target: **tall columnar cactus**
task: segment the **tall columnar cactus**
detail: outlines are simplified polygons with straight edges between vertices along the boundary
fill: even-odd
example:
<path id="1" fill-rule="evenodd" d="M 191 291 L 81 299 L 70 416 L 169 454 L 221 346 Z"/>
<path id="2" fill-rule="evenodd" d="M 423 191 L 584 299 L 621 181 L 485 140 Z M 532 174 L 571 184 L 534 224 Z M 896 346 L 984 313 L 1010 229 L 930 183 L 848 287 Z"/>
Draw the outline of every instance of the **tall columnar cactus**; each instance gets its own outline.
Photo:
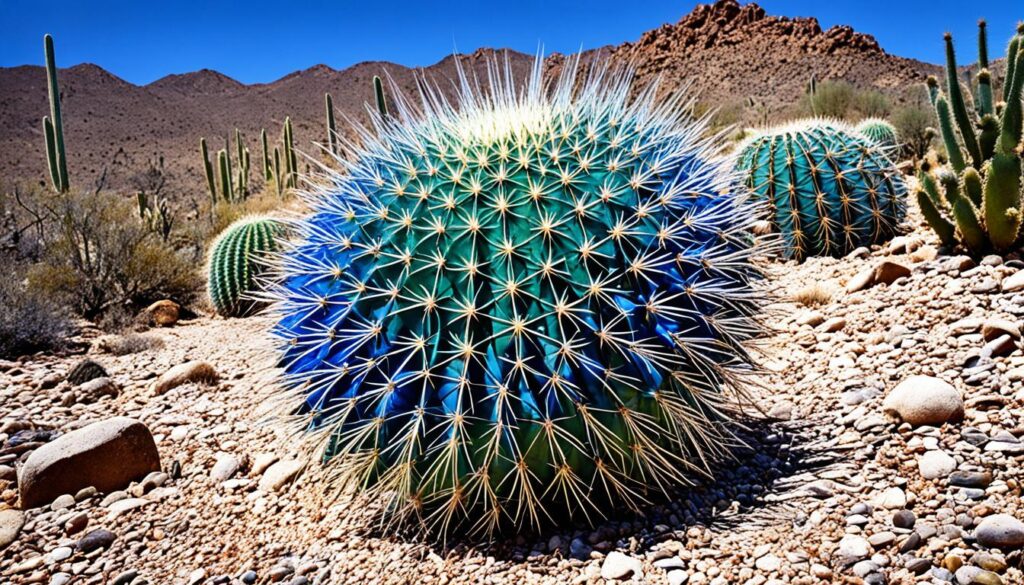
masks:
<path id="1" fill-rule="evenodd" d="M 842 256 L 859 247 L 885 242 L 894 236 L 905 214 L 905 183 L 883 148 L 841 123 L 827 120 L 805 120 L 767 131 L 750 139 L 740 150 L 738 165 L 747 186 L 768 205 L 770 223 L 782 235 L 786 256 L 798 259 L 821 255 Z"/>
<path id="2" fill-rule="evenodd" d="M 337 135 L 336 122 L 334 112 L 333 100 L 330 93 L 325 93 L 325 104 L 328 141 L 327 142 L 329 153 L 333 155 L 338 152 L 337 145 Z"/>
<path id="3" fill-rule="evenodd" d="M 283 181 L 284 186 L 291 189 L 297 188 L 298 182 L 298 175 L 297 158 L 294 149 L 294 142 L 292 126 L 290 117 L 286 117 L 284 123 L 282 141 L 282 156 L 284 160 L 285 168 L 285 173 Z"/>
<path id="4" fill-rule="evenodd" d="M 218 199 L 217 189 L 213 165 L 210 160 L 208 148 L 205 138 L 200 138 L 200 150 L 207 182 L 212 204 L 215 205 Z"/>
<path id="5" fill-rule="evenodd" d="M 1002 93 L 1005 103 L 993 104 L 992 78 L 988 70 L 986 27 L 984 21 L 979 21 L 979 61 L 978 86 L 973 117 L 967 106 L 956 74 L 957 66 L 952 37 L 946 33 L 947 81 L 946 93 L 941 92 L 937 79 L 928 79 L 929 91 L 933 96 L 950 168 L 937 171 L 923 165 L 918 174 L 920 186 L 916 193 L 916 198 L 924 216 L 945 245 L 952 246 L 961 245 L 975 256 L 991 252 L 1005 253 L 1024 246 L 1024 231 L 1021 214 L 1024 179 L 1021 156 L 1024 121 L 1022 114 L 1022 88 L 1024 84 L 1024 69 L 1020 65 L 1024 50 L 1024 24 L 1020 25 L 1008 48 L 1007 74 Z"/>
<path id="6" fill-rule="evenodd" d="M 200 139 L 200 149 L 212 204 L 214 209 L 220 201 L 235 203 L 247 199 L 249 195 L 250 157 L 249 151 L 245 144 L 240 130 L 236 128 L 234 132 L 235 140 L 235 156 L 238 164 L 233 164 L 231 156 L 232 146 L 230 136 L 225 139 L 226 147 L 217 152 L 216 163 L 216 176 L 219 180 L 219 189 L 215 176 L 214 166 L 211 162 L 205 137 Z"/>
<path id="7" fill-rule="evenodd" d="M 256 298 L 259 278 L 266 268 L 268 255 L 279 249 L 279 240 L 284 234 L 284 225 L 280 220 L 261 216 L 243 218 L 233 223 L 215 240 L 211 247 L 208 272 L 208 293 L 217 313 L 226 317 L 243 317 L 251 314 L 265 305 Z"/>
<path id="8" fill-rule="evenodd" d="M 44 48 L 50 110 L 50 116 L 43 116 L 44 138 L 51 181 L 55 190 L 59 193 L 65 193 L 70 189 L 64 140 L 62 111 L 61 110 L 61 99 L 56 70 L 53 40 L 52 35 L 46 34 L 44 38 Z"/>
<path id="9" fill-rule="evenodd" d="M 374 76 L 373 81 L 375 100 L 378 113 L 383 119 L 387 118 L 389 114 L 382 81 L 379 76 Z"/>
<path id="10" fill-rule="evenodd" d="M 322 457 L 337 465 L 339 486 L 358 490 L 394 521 L 422 514 L 442 532 L 467 522 L 482 530 L 538 523 L 562 515 L 593 518 L 616 505 L 639 507 L 645 498 L 686 482 L 728 447 L 727 414 L 752 367 L 744 343 L 755 334 L 759 302 L 747 233 L 755 211 L 699 122 L 689 117 L 684 94 L 656 100 L 654 87 L 641 88 L 631 101 L 631 77 L 596 68 L 584 82 L 567 66 L 557 83 L 549 84 L 538 61 L 528 84 L 515 84 L 508 66 L 494 65 L 487 90 L 463 73 L 458 107 L 430 88 L 415 108 L 399 93 L 388 121 L 374 115 L 375 133 L 365 132 L 362 148 L 341 155 L 342 169 L 308 195 L 312 213 L 296 226 L 296 242 L 279 256 L 273 290 L 286 384 L 305 396 L 295 404 Z"/>
<path id="11" fill-rule="evenodd" d="M 900 144 L 896 128 L 886 120 L 879 118 L 866 118 L 856 125 L 855 130 L 862 134 L 884 149 L 890 154 L 895 155 L 897 152 Z"/>

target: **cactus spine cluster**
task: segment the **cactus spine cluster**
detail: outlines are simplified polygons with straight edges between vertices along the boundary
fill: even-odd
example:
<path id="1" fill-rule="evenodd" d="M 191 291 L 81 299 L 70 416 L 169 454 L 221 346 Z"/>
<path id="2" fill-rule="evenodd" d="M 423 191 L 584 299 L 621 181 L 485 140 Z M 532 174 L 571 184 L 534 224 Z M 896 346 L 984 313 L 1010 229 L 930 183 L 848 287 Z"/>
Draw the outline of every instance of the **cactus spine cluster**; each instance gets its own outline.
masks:
<path id="1" fill-rule="evenodd" d="M 767 131 L 750 139 L 741 147 L 738 164 L 746 184 L 758 198 L 768 204 L 769 220 L 782 237 L 786 256 L 800 260 L 812 256 L 842 256 L 859 247 L 885 242 L 895 235 L 905 213 L 905 183 L 883 148 L 839 122 L 816 119 L 797 122 Z"/>
<path id="2" fill-rule="evenodd" d="M 57 77 L 53 40 L 52 35 L 46 34 L 44 38 L 44 48 L 50 110 L 50 116 L 43 116 L 43 126 L 48 165 L 52 184 L 57 193 L 66 193 L 70 189 L 64 140 L 63 123 L 60 93 Z"/>
<path id="3" fill-rule="evenodd" d="M 1021 160 L 1022 116 L 1022 87 L 1024 83 L 1024 67 L 1020 67 L 1024 52 L 1024 25 L 1020 25 L 1009 46 L 1007 58 L 1007 74 L 1002 91 L 1003 102 L 996 105 L 988 63 L 985 21 L 979 21 L 979 50 L 977 88 L 974 94 L 973 116 L 966 102 L 957 73 L 957 65 L 952 36 L 946 33 L 946 92 L 941 91 L 937 78 L 930 77 L 927 84 L 939 121 L 940 129 L 948 156 L 949 168 L 935 172 L 923 165 L 918 174 L 920 186 L 916 192 L 916 198 L 925 218 L 944 244 L 949 246 L 962 245 L 972 254 L 979 255 L 991 252 L 1005 253 L 1024 246 L 1021 211 L 1023 177 Z"/>
<path id="4" fill-rule="evenodd" d="M 691 119 L 682 94 L 656 100 L 654 87 L 641 88 L 631 101 L 631 76 L 595 68 L 583 82 L 570 65 L 552 85 L 538 62 L 527 85 L 515 84 L 509 67 L 492 64 L 489 87 L 460 71 L 461 91 L 456 108 L 434 87 L 414 107 L 399 93 L 387 120 L 375 115 L 375 132 L 362 131 L 362 147 L 338 157 L 343 169 L 308 195 L 312 214 L 296 225 L 295 243 L 278 256 L 273 289 L 286 385 L 297 390 L 300 419 L 324 458 L 337 465 L 339 483 L 385 505 L 382 512 L 393 520 L 419 516 L 441 531 L 461 525 L 488 531 L 504 525 L 535 525 L 557 516 L 594 518 L 616 504 L 638 508 L 648 497 L 684 483 L 728 447 L 727 415 L 752 367 L 744 343 L 758 331 L 754 316 L 760 304 L 747 234 L 755 209 L 699 123 Z"/>
<path id="5" fill-rule="evenodd" d="M 267 262 L 267 256 L 279 249 L 278 239 L 283 235 L 284 229 L 280 220 L 261 216 L 244 218 L 233 223 L 222 232 L 211 246 L 208 273 L 208 292 L 212 303 L 218 314 L 227 317 L 243 317 L 251 314 L 264 305 L 254 296 L 258 289 L 258 279 L 264 270 Z"/>
<path id="6" fill-rule="evenodd" d="M 896 154 L 900 144 L 896 128 L 889 121 L 879 118 L 866 118 L 857 124 L 855 130 L 868 138 L 892 155 Z"/>

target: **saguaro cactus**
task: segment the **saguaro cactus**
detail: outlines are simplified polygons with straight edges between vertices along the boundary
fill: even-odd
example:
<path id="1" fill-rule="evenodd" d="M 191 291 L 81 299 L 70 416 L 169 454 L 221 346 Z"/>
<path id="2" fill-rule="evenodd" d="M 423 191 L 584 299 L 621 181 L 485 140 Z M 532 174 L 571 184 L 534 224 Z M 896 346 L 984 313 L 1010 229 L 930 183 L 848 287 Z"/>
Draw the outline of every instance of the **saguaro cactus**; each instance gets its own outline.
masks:
<path id="1" fill-rule="evenodd" d="M 43 123 L 45 145 L 51 181 L 54 189 L 60 193 L 66 193 L 70 188 L 65 147 L 60 92 L 57 77 L 53 39 L 51 35 L 47 34 L 44 37 L 44 46 L 50 110 L 50 116 L 44 116 Z"/>
<path id="2" fill-rule="evenodd" d="M 332 155 L 337 154 L 337 132 L 334 111 L 333 100 L 330 93 L 325 93 L 325 102 L 326 116 L 328 140 L 327 139 L 328 150 Z"/>

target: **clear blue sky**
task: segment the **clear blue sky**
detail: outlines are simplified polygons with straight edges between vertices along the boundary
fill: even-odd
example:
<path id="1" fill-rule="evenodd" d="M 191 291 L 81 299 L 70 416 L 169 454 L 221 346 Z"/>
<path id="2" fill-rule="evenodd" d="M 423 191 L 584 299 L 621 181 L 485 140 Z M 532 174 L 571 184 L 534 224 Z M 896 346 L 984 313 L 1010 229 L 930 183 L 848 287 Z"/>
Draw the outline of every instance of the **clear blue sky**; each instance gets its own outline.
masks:
<path id="1" fill-rule="evenodd" d="M 533 53 L 541 42 L 547 51 L 568 52 L 636 39 L 645 30 L 678 20 L 697 4 L 692 0 L 569 0 L 379 1 L 261 0 L 239 1 L 127 0 L 0 0 L 0 66 L 42 63 L 42 34 L 49 32 L 56 37 L 58 66 L 65 67 L 84 62 L 95 63 L 132 83 L 145 84 L 168 74 L 212 68 L 246 83 L 272 81 L 292 71 L 323 63 L 339 69 L 364 60 L 387 60 L 411 66 L 429 65 L 452 53 L 454 47 L 466 52 L 481 46 L 506 47 Z M 975 21 L 983 16 L 989 20 L 991 55 L 1001 55 L 1018 18 L 1024 18 L 1024 0 L 761 0 L 768 14 L 817 17 L 825 29 L 834 24 L 849 24 L 857 30 L 874 35 L 888 52 L 937 63 L 943 60 L 941 34 L 950 29 L 959 40 L 961 59 L 974 58 Z"/>

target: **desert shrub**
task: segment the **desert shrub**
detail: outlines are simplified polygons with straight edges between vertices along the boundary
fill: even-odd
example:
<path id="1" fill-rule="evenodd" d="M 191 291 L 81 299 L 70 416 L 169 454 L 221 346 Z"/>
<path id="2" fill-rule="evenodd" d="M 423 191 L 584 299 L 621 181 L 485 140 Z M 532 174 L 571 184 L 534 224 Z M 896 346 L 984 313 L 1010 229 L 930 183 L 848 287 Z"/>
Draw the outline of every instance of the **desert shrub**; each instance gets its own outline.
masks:
<path id="1" fill-rule="evenodd" d="M 132 354 L 160 348 L 164 346 L 164 339 L 154 334 L 127 333 L 122 335 L 110 335 L 102 337 L 97 343 L 97 349 L 117 356 Z"/>
<path id="2" fill-rule="evenodd" d="M 131 201 L 114 195 L 70 193 L 58 196 L 43 204 L 50 218 L 45 248 L 41 258 L 28 272 L 29 288 L 62 302 L 89 319 L 96 319 L 115 306 L 138 306 L 162 298 L 174 298 L 187 302 L 199 287 L 197 267 L 187 262 L 171 247 L 144 227 L 137 219 L 137 210 Z"/>
<path id="3" fill-rule="evenodd" d="M 898 108 L 890 120 L 897 129 L 902 145 L 904 156 L 918 160 L 924 157 L 931 145 L 935 136 L 934 128 L 936 124 L 935 116 L 931 108 L 918 104 L 912 104 Z"/>
<path id="4" fill-rule="evenodd" d="M 805 94 L 801 103 L 801 109 L 805 115 L 828 117 L 850 120 L 873 117 L 885 118 L 891 113 L 891 105 L 889 99 L 879 91 L 868 89 L 860 89 L 844 81 L 830 80 L 817 83 L 814 92 Z"/>
<path id="5" fill-rule="evenodd" d="M 0 282 L 0 358 L 8 359 L 42 350 L 51 350 L 59 348 L 74 329 L 67 310 L 59 305 L 54 299 L 24 286 L 24 280 L 16 270 L 10 268 L 4 270 Z"/>
<path id="6" fill-rule="evenodd" d="M 793 301 L 805 307 L 816 307 L 828 304 L 831 301 L 834 291 L 832 287 L 822 282 L 815 282 L 796 291 L 793 296 Z"/>

